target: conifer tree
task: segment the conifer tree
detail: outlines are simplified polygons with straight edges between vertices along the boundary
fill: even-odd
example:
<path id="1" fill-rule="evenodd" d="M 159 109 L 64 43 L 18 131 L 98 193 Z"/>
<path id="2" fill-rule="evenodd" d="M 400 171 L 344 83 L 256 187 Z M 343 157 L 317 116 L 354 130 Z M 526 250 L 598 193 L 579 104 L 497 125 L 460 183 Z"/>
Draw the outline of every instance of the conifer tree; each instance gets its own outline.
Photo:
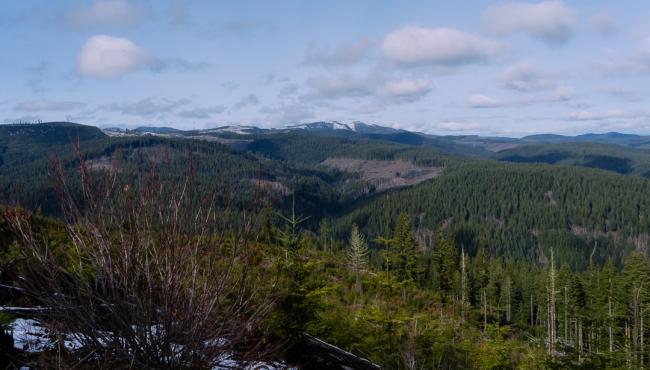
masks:
<path id="1" fill-rule="evenodd" d="M 401 280 L 409 280 L 416 281 L 419 276 L 419 265 L 418 267 L 419 253 L 417 243 L 413 235 L 409 215 L 402 213 L 398 216 L 392 241 L 393 253 L 395 257 L 394 267 L 398 277 Z"/>
<path id="2" fill-rule="evenodd" d="M 551 249 L 551 254 L 550 267 L 548 277 L 549 275 L 548 296 L 549 294 L 548 303 L 548 350 L 549 354 L 553 355 L 554 353 L 556 338 L 556 308 L 555 304 L 556 288 L 556 276 L 554 251 L 555 250 Z"/>
<path id="3" fill-rule="evenodd" d="M 628 296 L 628 316 L 630 324 L 629 331 L 630 344 L 632 352 L 632 361 L 637 365 L 643 366 L 644 360 L 645 340 L 644 319 L 646 306 L 649 300 L 647 286 L 650 281 L 650 270 L 647 262 L 644 256 L 638 252 L 634 252 L 628 257 L 623 270 L 623 278 L 626 292 Z"/>
<path id="4" fill-rule="evenodd" d="M 443 294 L 447 294 L 450 291 L 454 284 L 454 274 L 457 270 L 456 249 L 450 234 L 440 231 L 437 233 L 436 244 L 433 253 L 434 272 L 437 278 L 438 288 Z"/>
<path id="5" fill-rule="evenodd" d="M 602 269 L 601 275 L 602 287 L 600 294 L 603 308 L 601 316 L 604 320 L 607 326 L 607 334 L 608 352 L 613 353 L 616 345 L 616 336 L 617 329 L 616 327 L 617 319 L 620 315 L 617 287 L 617 270 L 613 260 L 610 258 Z"/>
<path id="6" fill-rule="evenodd" d="M 466 256 L 464 248 L 461 248 L 460 269 L 460 293 L 461 315 L 461 319 L 465 321 L 465 308 L 469 295 L 469 290 L 467 272 L 467 265 Z"/>
<path id="7" fill-rule="evenodd" d="M 332 229 L 330 220 L 324 217 L 320 223 L 319 232 L 319 239 L 320 247 L 324 250 L 329 251 L 332 249 L 333 245 Z"/>
<path id="8" fill-rule="evenodd" d="M 350 239 L 350 245 L 348 251 L 348 261 L 351 268 L 355 275 L 355 285 L 358 292 L 360 289 L 360 278 L 359 280 L 360 271 L 366 266 L 366 259 L 369 252 L 364 235 L 359 230 L 356 224 L 353 224 Z"/>

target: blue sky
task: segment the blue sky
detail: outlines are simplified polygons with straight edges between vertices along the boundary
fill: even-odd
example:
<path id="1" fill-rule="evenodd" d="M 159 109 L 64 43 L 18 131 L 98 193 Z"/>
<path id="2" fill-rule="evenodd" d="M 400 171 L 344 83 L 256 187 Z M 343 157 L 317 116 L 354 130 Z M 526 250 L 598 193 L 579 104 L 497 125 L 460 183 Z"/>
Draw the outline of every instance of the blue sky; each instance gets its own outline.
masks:
<path id="1" fill-rule="evenodd" d="M 182 128 L 206 128 L 232 124 L 253 124 L 267 128 L 319 120 L 360 121 L 437 134 L 523 135 L 543 132 L 574 133 L 614 131 L 650 134 L 650 112 L 646 97 L 650 91 L 650 3 L 639 1 L 546 1 L 540 2 L 351 0 L 347 1 L 208 1 L 145 0 L 55 1 L 4 1 L 0 13 L 0 122 L 66 120 L 102 126 L 166 125 Z"/>

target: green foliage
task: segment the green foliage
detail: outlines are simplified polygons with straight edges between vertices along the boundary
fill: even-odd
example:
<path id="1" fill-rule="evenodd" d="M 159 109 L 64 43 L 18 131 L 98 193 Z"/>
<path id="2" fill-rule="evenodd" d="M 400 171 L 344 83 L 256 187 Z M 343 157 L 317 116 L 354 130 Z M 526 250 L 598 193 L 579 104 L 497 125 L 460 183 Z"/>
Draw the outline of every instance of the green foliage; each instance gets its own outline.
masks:
<path id="1" fill-rule="evenodd" d="M 371 137 L 286 133 L 254 136 L 246 149 L 238 152 L 221 144 L 155 137 L 107 138 L 89 133 L 83 139 L 82 154 L 94 171 L 106 170 L 111 159 L 119 162 L 122 176 L 132 179 L 155 166 L 169 166 L 165 175 L 173 179 L 192 171 L 200 189 L 210 189 L 219 178 L 218 204 L 235 203 L 239 212 L 264 184 L 267 202 L 259 224 L 259 249 L 284 251 L 276 268 L 282 271 L 281 287 L 284 293 L 269 323 L 280 342 L 307 332 L 391 369 L 432 368 L 492 369 L 515 368 L 612 368 L 649 366 L 650 359 L 647 341 L 650 298 L 650 269 L 647 259 L 647 234 L 650 229 L 650 185 L 645 179 L 593 170 L 557 166 L 510 164 L 454 158 L 428 148 L 442 143 L 431 141 L 414 142 L 414 136 Z M 53 147 L 70 173 L 80 164 L 62 135 L 52 141 L 0 141 L 0 188 L 7 194 L 22 186 L 18 199 L 28 208 L 42 207 L 45 214 L 57 214 L 51 185 L 48 181 L 48 154 Z M 369 196 L 356 176 L 320 166 L 321 161 L 332 157 L 389 160 L 399 159 L 422 165 L 446 167 L 442 176 L 414 187 Z M 74 273 L 93 276 L 71 252 L 61 223 L 38 215 L 32 217 L 34 226 L 57 259 Z M 547 353 L 550 310 L 549 269 L 551 249 L 559 266 L 555 288 L 556 351 Z M 11 261 L 18 255 L 14 237 L 0 216 L 0 260 Z M 562 155 L 538 151 L 527 153 L 538 161 L 562 163 Z M 597 165 L 621 164 L 606 158 L 588 157 Z M 445 146 L 446 153 L 459 149 Z"/>
<path id="2" fill-rule="evenodd" d="M 457 261 L 456 247 L 449 233 L 439 232 L 436 241 L 434 248 L 433 255 L 434 279 L 435 285 L 445 296 L 449 294 L 459 277 L 458 275 L 459 269 Z"/>
<path id="3" fill-rule="evenodd" d="M 350 238 L 350 245 L 347 254 L 349 262 L 350 267 L 355 274 L 357 279 L 357 285 L 359 278 L 359 273 L 366 265 L 366 261 L 368 253 L 369 253 L 365 238 L 360 232 L 357 226 L 353 225 Z"/>
<path id="4" fill-rule="evenodd" d="M 524 145 L 498 153 L 498 158 L 502 160 L 519 163 L 545 163 L 561 165 L 581 166 L 602 169 L 623 174 L 648 177 L 650 169 L 650 154 L 647 150 L 641 150 L 628 146 L 592 142 L 578 143 L 539 144 Z"/>
<path id="5" fill-rule="evenodd" d="M 412 231 L 410 218 L 407 214 L 403 213 L 398 216 L 390 246 L 389 269 L 394 272 L 400 281 L 418 281 L 421 270 L 418 262 L 420 253 Z"/>
<path id="6" fill-rule="evenodd" d="M 574 269 L 585 269 L 591 257 L 595 263 L 602 264 L 611 256 L 618 264 L 634 246 L 634 240 L 644 235 L 650 228 L 650 187 L 647 180 L 592 170 L 538 165 L 519 165 L 499 164 L 487 161 L 480 164 L 468 164 L 448 169 L 438 178 L 412 188 L 379 196 L 355 209 L 339 220 L 337 227 L 348 228 L 353 222 L 375 235 L 385 235 L 386 220 L 395 220 L 400 212 L 418 216 L 420 229 L 434 230 L 442 223 L 448 223 L 451 232 L 455 233 L 456 243 L 464 245 L 469 255 L 473 256 L 482 248 L 487 255 L 536 262 L 543 261 L 548 257 L 551 246 L 556 245 L 556 256 L 561 263 L 567 263 Z"/>

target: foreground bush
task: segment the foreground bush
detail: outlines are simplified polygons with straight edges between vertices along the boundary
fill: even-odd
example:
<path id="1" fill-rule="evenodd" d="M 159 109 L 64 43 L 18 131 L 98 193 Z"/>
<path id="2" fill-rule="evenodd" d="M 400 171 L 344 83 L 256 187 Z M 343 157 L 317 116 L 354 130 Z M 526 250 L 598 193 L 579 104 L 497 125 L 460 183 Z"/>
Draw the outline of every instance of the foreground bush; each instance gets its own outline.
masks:
<path id="1" fill-rule="evenodd" d="M 79 361 L 143 368 L 200 368 L 213 366 L 234 354 L 240 359 L 259 359 L 272 349 L 266 344 L 264 322 L 278 298 L 279 275 L 273 248 L 260 248 L 256 242 L 257 212 L 255 207 L 234 212 L 231 206 L 224 207 L 223 194 L 218 191 L 202 191 L 195 185 L 191 171 L 184 179 L 164 178 L 164 165 L 155 164 L 135 178 L 124 178 L 115 164 L 103 171 L 90 170 L 80 157 L 79 182 L 65 177 L 60 162 L 53 162 L 53 175 L 62 205 L 69 245 L 65 263 L 51 251 L 46 235 L 32 228 L 31 216 L 16 209 L 7 213 L 7 221 L 18 238 L 19 250 L 24 261 L 23 272 L 19 284 L 35 303 L 46 308 L 45 317 L 57 339 L 55 351 Z"/>

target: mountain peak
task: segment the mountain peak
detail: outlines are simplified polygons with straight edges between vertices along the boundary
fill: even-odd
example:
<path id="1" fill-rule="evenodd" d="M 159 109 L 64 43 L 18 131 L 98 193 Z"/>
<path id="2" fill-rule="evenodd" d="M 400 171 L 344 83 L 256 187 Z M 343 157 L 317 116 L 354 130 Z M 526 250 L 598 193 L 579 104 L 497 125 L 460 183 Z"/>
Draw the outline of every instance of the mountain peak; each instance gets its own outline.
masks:
<path id="1" fill-rule="evenodd" d="M 287 129 L 293 129 L 291 130 L 299 129 L 307 131 L 324 131 L 339 130 L 354 131 L 349 125 L 336 121 L 318 121 L 316 122 L 307 123 L 303 124 L 291 125 L 286 126 Z"/>
<path id="2" fill-rule="evenodd" d="M 354 121 L 350 123 L 343 123 L 339 121 L 331 120 L 333 121 L 319 121 L 308 123 L 286 126 L 287 129 L 294 130 L 316 131 L 320 132 L 340 130 L 366 134 L 391 134 L 403 131 L 389 127 L 382 126 L 375 124 L 371 124 L 360 121 Z"/>

